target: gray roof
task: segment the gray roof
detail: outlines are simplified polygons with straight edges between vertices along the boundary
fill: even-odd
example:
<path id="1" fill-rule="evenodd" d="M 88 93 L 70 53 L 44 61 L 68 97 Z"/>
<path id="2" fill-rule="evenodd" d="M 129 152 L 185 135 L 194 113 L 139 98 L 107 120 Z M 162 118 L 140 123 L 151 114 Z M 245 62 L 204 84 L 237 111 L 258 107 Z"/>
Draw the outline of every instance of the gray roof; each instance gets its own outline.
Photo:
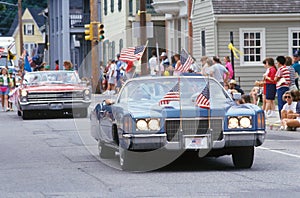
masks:
<path id="1" fill-rule="evenodd" d="M 291 14 L 300 13 L 300 0 L 212 0 L 213 8 L 215 14 L 269 14 Z"/>

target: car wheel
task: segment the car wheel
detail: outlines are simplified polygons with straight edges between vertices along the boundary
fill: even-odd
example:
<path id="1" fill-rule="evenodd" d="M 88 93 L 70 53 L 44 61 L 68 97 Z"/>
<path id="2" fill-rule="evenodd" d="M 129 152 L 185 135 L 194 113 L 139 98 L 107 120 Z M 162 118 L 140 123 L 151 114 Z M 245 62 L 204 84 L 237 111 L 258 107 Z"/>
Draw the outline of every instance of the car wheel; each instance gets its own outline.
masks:
<path id="1" fill-rule="evenodd" d="M 236 168 L 243 168 L 241 169 L 251 168 L 253 164 L 254 158 L 254 147 L 252 146 L 248 147 L 242 147 L 238 148 L 233 152 L 232 157 L 233 163 Z"/>
<path id="2" fill-rule="evenodd" d="M 101 141 L 99 140 L 98 142 L 98 146 L 99 156 L 104 159 L 113 158 L 115 155 L 115 153 L 113 149 L 107 146 Z"/>

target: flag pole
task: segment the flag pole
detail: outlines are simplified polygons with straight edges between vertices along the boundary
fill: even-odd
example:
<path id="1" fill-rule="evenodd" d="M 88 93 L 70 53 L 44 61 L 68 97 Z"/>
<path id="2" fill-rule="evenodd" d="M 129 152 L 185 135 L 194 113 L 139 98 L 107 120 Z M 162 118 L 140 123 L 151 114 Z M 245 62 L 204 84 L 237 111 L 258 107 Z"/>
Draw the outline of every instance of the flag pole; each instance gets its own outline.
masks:
<path id="1" fill-rule="evenodd" d="M 183 140 L 184 142 L 183 138 L 183 134 L 182 119 L 182 115 L 181 100 L 181 94 L 180 81 L 181 77 L 179 75 L 178 78 L 178 84 L 179 100 L 180 116 L 179 135 L 180 138 L 179 138 L 181 141 L 181 149 L 183 146 Z"/>
<path id="2" fill-rule="evenodd" d="M 144 55 L 145 50 L 148 45 L 148 40 L 147 40 L 144 48 L 142 52 L 141 57 Z M 143 58 L 140 58 L 139 61 L 138 61 L 142 68 L 142 63 L 141 59 Z M 132 79 L 134 77 L 136 73 L 136 68 L 132 76 Z M 148 61 L 147 60 L 147 62 L 148 62 Z M 133 61 L 133 63 L 134 63 L 134 62 Z"/>
<path id="3" fill-rule="evenodd" d="M 159 70 L 159 76 L 161 76 L 161 70 L 160 66 L 159 53 L 158 43 L 156 40 L 156 49 L 157 59 L 157 63 Z"/>

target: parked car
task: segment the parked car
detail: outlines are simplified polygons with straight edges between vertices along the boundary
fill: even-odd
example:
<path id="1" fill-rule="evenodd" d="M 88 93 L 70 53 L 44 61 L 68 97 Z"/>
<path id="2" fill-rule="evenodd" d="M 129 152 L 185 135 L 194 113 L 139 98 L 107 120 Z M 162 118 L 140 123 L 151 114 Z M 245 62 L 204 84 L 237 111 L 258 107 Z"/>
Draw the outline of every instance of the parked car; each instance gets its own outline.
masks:
<path id="1" fill-rule="evenodd" d="M 173 77 L 142 77 L 129 80 L 125 84 L 114 101 L 110 100 L 105 100 L 96 105 L 91 114 L 91 134 L 98 142 L 99 154 L 101 158 L 115 157 L 115 153 L 119 153 L 120 165 L 123 170 L 135 170 L 150 165 L 158 169 L 160 165 L 167 165 L 159 162 L 165 160 L 170 156 L 177 157 L 186 151 L 193 152 L 200 157 L 231 155 L 235 168 L 252 168 L 254 156 L 254 147 L 262 145 L 265 138 L 265 114 L 258 106 L 251 104 L 244 104 L 238 105 L 221 85 L 214 79 L 201 76 L 175 76 Z M 150 156 L 157 157 L 148 161 Z M 168 158 L 168 163 L 174 160 Z M 158 155 L 149 155 L 157 152 Z"/>
<path id="2" fill-rule="evenodd" d="M 86 83 L 81 83 L 81 82 L 76 72 L 72 71 L 40 71 L 38 72 L 30 72 L 26 73 L 19 89 L 17 92 L 16 103 L 18 110 L 18 115 L 24 119 L 28 119 L 33 117 L 37 115 L 41 116 L 51 114 L 55 114 L 59 115 L 64 114 L 82 117 L 87 117 L 88 109 L 91 102 L 91 93 L 90 89 L 86 85 Z"/>

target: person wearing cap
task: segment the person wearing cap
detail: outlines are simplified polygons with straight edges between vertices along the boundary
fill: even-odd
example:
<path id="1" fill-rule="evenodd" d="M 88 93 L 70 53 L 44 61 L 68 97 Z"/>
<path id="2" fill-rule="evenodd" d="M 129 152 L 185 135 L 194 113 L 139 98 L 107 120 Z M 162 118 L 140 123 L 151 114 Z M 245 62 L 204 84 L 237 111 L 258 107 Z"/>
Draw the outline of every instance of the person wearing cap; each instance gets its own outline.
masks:
<path id="1" fill-rule="evenodd" d="M 45 65 L 44 69 L 46 70 L 44 71 L 49 71 L 50 69 L 50 65 Z"/>
<path id="2" fill-rule="evenodd" d="M 160 63 L 161 72 L 163 72 L 164 68 L 168 67 L 170 64 L 169 60 L 167 56 L 167 53 L 166 52 L 162 52 L 160 58 L 161 56 L 161 65 Z"/>
<path id="3" fill-rule="evenodd" d="M 298 77 L 300 73 L 300 50 L 297 50 L 293 55 L 293 63 L 292 67 L 294 68 L 297 75 L 295 79 L 295 84 L 297 87 L 297 89 L 299 89 L 298 78 Z"/>
<path id="4" fill-rule="evenodd" d="M 235 90 L 239 93 L 241 93 L 241 95 L 244 95 L 244 91 L 241 89 L 239 85 L 238 86 L 236 80 L 232 79 L 229 81 L 229 89 L 234 90 Z"/>

